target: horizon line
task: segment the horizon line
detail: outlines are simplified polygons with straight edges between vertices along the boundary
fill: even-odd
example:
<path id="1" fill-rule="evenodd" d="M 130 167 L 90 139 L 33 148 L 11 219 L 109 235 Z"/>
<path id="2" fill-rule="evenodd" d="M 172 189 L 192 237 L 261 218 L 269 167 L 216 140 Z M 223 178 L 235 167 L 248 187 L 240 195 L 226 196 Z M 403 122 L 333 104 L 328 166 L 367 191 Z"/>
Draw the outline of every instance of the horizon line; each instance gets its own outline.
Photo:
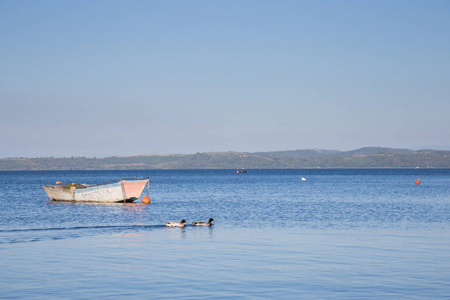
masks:
<path id="1" fill-rule="evenodd" d="M 247 153 L 251 154 L 260 153 L 273 153 L 280 152 L 303 151 L 333 151 L 342 153 L 354 151 L 369 148 L 391 149 L 396 150 L 421 151 L 450 151 L 450 149 L 444 149 L 422 148 L 399 148 L 379 146 L 367 146 L 349 150 L 326 149 L 318 148 L 311 148 L 301 149 L 287 150 L 265 151 L 255 151 L 251 152 L 247 151 L 235 151 L 231 150 L 227 151 L 209 151 L 190 153 L 182 153 L 160 154 L 147 154 L 125 155 L 94 156 L 82 156 L 84 155 L 76 156 L 73 155 L 69 156 L 43 156 L 27 157 L 23 156 L 9 157 L 0 157 L 0 159 L 29 159 L 50 158 L 54 159 L 69 158 L 80 158 L 101 159 L 113 157 L 128 157 L 151 156 L 174 156 L 178 155 L 182 156 L 187 155 L 203 154 L 214 153 Z"/>

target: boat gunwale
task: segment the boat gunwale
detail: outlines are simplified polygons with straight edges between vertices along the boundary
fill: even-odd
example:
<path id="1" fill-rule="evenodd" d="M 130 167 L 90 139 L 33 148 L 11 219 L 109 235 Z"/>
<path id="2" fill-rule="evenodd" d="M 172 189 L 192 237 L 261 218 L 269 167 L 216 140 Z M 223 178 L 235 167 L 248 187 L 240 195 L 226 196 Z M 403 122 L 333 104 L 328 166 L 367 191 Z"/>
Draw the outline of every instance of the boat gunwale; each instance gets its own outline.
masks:
<path id="1" fill-rule="evenodd" d="M 91 187 L 106 185 L 112 184 L 113 183 L 117 183 L 123 181 L 130 181 L 147 180 L 149 183 L 149 177 L 137 177 L 135 178 L 122 178 L 111 181 L 105 183 L 93 184 L 86 184 L 86 188 Z M 58 184 L 55 184 L 51 185 L 44 185 L 42 186 L 54 188 L 55 187 L 59 187 L 63 186 Z"/>

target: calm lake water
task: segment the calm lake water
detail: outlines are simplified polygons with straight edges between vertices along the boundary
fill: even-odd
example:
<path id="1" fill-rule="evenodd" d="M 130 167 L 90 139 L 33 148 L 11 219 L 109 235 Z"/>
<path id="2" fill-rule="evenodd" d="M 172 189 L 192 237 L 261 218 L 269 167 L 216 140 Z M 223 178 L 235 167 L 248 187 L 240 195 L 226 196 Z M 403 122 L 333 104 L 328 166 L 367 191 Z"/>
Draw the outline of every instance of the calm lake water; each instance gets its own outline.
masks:
<path id="1" fill-rule="evenodd" d="M 245 174 L 236 174 L 234 170 L 181 170 L 0 172 L 0 299 L 315 299 L 450 299 L 450 170 L 415 169 L 411 170 L 250 170 Z M 94 204 L 50 202 L 41 185 L 56 182 L 102 183 L 119 178 L 149 176 L 151 204 Z M 164 221 L 207 221 L 211 216 L 217 221 L 211 228 L 165 228 Z M 423 182 L 417 186 L 413 183 L 420 177 Z"/>

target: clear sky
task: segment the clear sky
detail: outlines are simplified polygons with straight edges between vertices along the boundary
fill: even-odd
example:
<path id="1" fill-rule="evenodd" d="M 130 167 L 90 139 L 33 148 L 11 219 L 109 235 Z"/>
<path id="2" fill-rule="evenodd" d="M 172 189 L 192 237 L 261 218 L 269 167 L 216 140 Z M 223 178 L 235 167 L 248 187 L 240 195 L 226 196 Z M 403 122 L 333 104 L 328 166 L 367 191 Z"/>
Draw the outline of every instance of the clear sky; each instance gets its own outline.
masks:
<path id="1" fill-rule="evenodd" d="M 190 153 L 216 151 L 240 151 L 249 152 L 306 149 L 312 148 L 349 150 L 367 146 L 377 146 L 401 148 L 450 147 L 450 1 L 315 1 L 218 1 L 105 1 L 87 1 L 0 0 L 0 157 L 82 156 L 95 157 L 152 154 Z"/>

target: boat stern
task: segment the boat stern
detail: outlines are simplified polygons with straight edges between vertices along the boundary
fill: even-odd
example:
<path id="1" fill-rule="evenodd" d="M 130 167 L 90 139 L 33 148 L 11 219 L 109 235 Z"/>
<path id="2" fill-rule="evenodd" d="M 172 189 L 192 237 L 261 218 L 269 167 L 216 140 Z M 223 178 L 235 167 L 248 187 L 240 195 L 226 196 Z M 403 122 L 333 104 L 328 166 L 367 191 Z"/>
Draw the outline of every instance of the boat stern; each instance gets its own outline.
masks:
<path id="1" fill-rule="evenodd" d="M 123 189 L 125 199 L 138 199 L 141 195 L 145 187 L 149 182 L 149 178 L 145 180 L 123 180 L 121 181 Z"/>

